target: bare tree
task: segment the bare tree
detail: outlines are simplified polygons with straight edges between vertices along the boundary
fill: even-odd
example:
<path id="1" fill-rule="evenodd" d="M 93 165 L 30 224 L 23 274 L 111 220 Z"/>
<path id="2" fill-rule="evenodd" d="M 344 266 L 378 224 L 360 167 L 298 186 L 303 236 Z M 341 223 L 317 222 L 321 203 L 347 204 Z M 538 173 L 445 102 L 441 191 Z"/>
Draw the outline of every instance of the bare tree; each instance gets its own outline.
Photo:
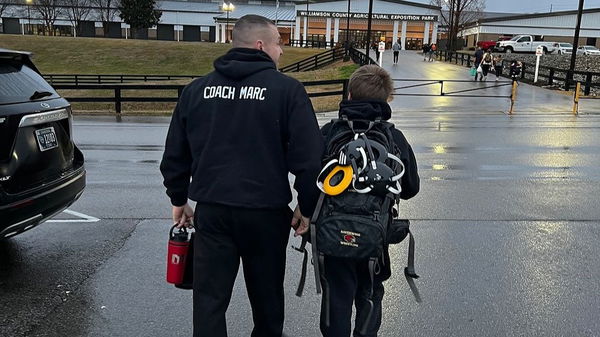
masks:
<path id="1" fill-rule="evenodd" d="M 456 48 L 456 44 L 457 36 L 461 27 L 465 24 L 474 21 L 483 17 L 483 12 L 485 8 L 485 0 L 430 0 L 431 4 L 435 6 L 441 7 L 442 24 L 448 27 L 448 49 L 452 50 Z"/>
<path id="2" fill-rule="evenodd" d="M 3 15 L 3 14 L 10 5 L 11 5 L 8 0 L 2 0 L 0 3 L 0 19 Z"/>
<path id="3" fill-rule="evenodd" d="M 77 36 L 81 35 L 81 30 L 80 25 L 81 21 L 85 21 L 90 13 L 90 0 L 61 0 L 64 7 L 64 12 L 74 26 L 76 30 Z"/>
<path id="4" fill-rule="evenodd" d="M 115 18 L 119 11 L 118 8 L 120 5 L 120 0 L 90 0 L 92 5 L 95 7 L 98 12 L 100 21 L 102 21 L 104 28 L 105 36 L 108 32 L 108 27 L 107 23 L 114 21 Z"/>
<path id="5" fill-rule="evenodd" d="M 33 10 L 38 13 L 39 17 L 43 20 L 45 29 L 51 37 L 55 35 L 54 24 L 58 16 L 60 15 L 62 8 L 60 8 L 60 0 L 34 0 Z"/>

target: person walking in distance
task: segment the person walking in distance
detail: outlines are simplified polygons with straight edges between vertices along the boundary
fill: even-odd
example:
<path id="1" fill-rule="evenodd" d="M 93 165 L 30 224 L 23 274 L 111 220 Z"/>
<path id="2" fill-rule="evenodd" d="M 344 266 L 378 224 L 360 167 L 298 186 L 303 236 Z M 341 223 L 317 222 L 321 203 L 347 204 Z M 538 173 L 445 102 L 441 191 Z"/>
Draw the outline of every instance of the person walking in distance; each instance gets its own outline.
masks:
<path id="1" fill-rule="evenodd" d="M 396 65 L 397 65 L 399 56 L 399 53 L 401 49 L 401 45 L 400 40 L 399 38 L 393 45 L 392 47 L 393 53 L 393 64 Z"/>
<path id="2" fill-rule="evenodd" d="M 429 61 L 432 62 L 434 61 L 434 55 L 437 49 L 437 48 L 436 44 L 431 44 L 429 48 Z"/>
<path id="3" fill-rule="evenodd" d="M 430 50 L 430 46 L 427 44 L 423 44 L 422 51 L 423 53 L 424 61 L 427 61 L 428 54 Z"/>
<path id="4" fill-rule="evenodd" d="M 481 80 L 485 81 L 487 80 L 487 76 L 493 63 L 493 57 L 492 53 L 488 50 L 484 55 L 481 64 L 482 71 L 483 71 Z"/>
<path id="5" fill-rule="evenodd" d="M 167 136 L 165 150 L 160 166 L 167 194 L 171 200 L 173 222 L 180 227 L 193 225 L 195 229 L 193 287 L 193 337 L 227 337 L 226 313 L 241 260 L 254 323 L 252 337 L 282 337 L 284 318 L 284 277 L 287 246 L 291 225 L 297 236 L 308 231 L 309 217 L 313 212 L 319 193 L 314 182 L 319 172 L 324 145 L 311 103 L 301 83 L 277 71 L 277 64 L 282 53 L 281 39 L 275 24 L 261 15 L 245 15 L 238 20 L 233 29 L 233 48 L 214 62 L 214 71 L 194 81 L 185 87 L 174 111 Z M 292 199 L 288 177 L 289 172 L 295 175 L 294 187 L 298 193 L 298 206 L 294 212 L 287 205 Z M 188 197 L 197 202 L 195 213 L 188 204 Z"/>
<path id="6" fill-rule="evenodd" d="M 503 70 L 503 62 L 502 57 L 501 55 L 497 55 L 494 57 L 493 64 L 495 72 L 496 79 L 494 80 L 498 81 L 499 80 Z"/>
<path id="7" fill-rule="evenodd" d="M 479 67 L 480 67 L 483 57 L 484 53 L 481 47 L 477 47 L 477 49 L 474 55 L 475 57 L 474 67 L 476 70 L 475 77 L 475 81 L 477 81 L 479 75 L 483 76 L 482 72 Z"/>

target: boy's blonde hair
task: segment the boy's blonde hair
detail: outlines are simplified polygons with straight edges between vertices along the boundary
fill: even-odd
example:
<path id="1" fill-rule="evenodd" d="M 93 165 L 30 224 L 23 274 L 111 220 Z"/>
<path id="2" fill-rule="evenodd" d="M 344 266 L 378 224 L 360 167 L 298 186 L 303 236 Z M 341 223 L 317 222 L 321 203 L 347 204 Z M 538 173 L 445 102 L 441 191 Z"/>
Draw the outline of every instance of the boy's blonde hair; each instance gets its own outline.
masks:
<path id="1" fill-rule="evenodd" d="M 351 100 L 374 100 L 387 101 L 392 99 L 393 87 L 393 82 L 388 72 L 379 66 L 373 65 L 365 65 L 356 70 L 351 76 L 349 81 L 348 88 Z"/>

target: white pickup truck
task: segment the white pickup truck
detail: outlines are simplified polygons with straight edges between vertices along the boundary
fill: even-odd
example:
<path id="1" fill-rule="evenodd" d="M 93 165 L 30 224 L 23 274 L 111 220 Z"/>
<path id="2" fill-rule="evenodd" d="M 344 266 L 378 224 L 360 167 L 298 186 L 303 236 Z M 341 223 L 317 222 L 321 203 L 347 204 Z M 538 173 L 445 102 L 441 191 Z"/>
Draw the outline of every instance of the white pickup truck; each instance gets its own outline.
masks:
<path id="1" fill-rule="evenodd" d="M 503 51 L 507 53 L 518 52 L 535 52 L 538 46 L 542 46 L 545 54 L 551 53 L 555 51 L 554 42 L 537 41 L 534 36 L 528 35 L 518 35 L 507 41 L 501 41 L 497 42 L 496 46 L 496 50 Z"/>

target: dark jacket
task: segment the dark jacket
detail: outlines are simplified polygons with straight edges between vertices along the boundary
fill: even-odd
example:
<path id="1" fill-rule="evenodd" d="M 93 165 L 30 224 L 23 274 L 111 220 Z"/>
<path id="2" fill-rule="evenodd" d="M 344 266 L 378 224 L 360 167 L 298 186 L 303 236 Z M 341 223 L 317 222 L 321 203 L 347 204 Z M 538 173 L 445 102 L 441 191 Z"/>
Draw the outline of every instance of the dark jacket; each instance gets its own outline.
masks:
<path id="1" fill-rule="evenodd" d="M 288 171 L 296 176 L 294 187 L 297 191 L 302 214 L 307 215 L 312 214 L 319 192 L 314 182 L 320 170 L 323 142 L 311 103 L 302 84 L 296 80 L 278 72 L 274 63 L 266 53 L 255 49 L 235 48 L 213 62 L 215 71 L 194 81 L 185 88 L 174 111 L 167 137 L 165 149 L 160 168 L 164 178 L 164 184 L 173 205 L 178 206 L 185 204 L 188 198 L 203 203 L 211 203 L 250 208 L 277 208 L 286 206 L 292 199 L 289 183 Z"/>
<path id="2" fill-rule="evenodd" d="M 405 172 L 401 181 L 402 191 L 400 195 L 401 199 L 410 199 L 418 193 L 420 188 L 420 179 L 418 173 L 416 160 L 413 150 L 401 131 L 397 130 L 396 128 L 392 128 L 392 135 L 395 143 L 400 149 L 401 153 L 400 157 L 405 167 Z M 391 119 L 391 108 L 386 102 L 378 101 L 344 100 L 340 104 L 340 109 L 339 114 L 340 118 L 344 116 L 351 120 L 361 119 L 364 120 L 374 120 L 378 118 L 385 121 Z M 327 139 L 332 124 L 331 122 L 324 125 L 321 129 L 323 136 Z"/>
<path id="3" fill-rule="evenodd" d="M 480 49 L 476 51 L 474 55 L 475 57 L 475 66 L 479 66 L 479 65 L 482 61 L 484 54 L 483 50 Z"/>

